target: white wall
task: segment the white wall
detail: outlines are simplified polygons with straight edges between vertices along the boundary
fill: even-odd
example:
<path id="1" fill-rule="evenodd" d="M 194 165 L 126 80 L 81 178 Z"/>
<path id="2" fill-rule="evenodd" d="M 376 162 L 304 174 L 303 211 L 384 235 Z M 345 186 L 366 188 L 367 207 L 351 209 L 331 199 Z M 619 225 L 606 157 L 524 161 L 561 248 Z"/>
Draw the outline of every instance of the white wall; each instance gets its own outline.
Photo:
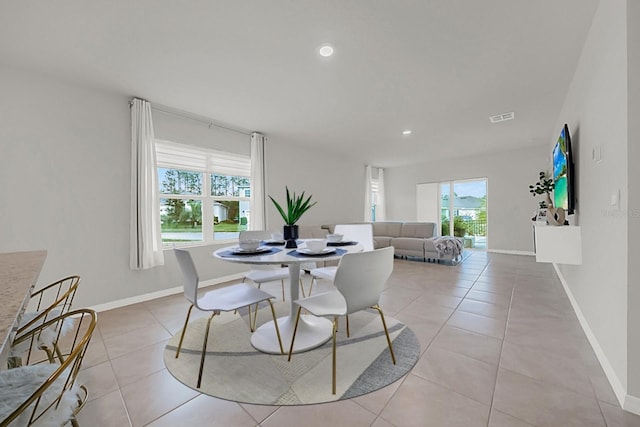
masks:
<path id="1" fill-rule="evenodd" d="M 627 162 L 628 170 L 629 199 L 628 236 L 640 236 L 640 168 L 638 168 L 638 159 L 640 159 L 640 105 L 640 28 L 637 24 L 640 20 L 640 1 L 627 1 L 627 14 L 628 94 L 628 158 Z M 628 312 L 627 329 L 628 351 L 628 394 L 640 398 L 640 332 L 640 261 L 640 238 L 630 238 L 628 242 Z"/>
<path id="2" fill-rule="evenodd" d="M 549 169 L 548 164 L 551 152 L 545 145 L 510 151 L 506 151 L 478 156 L 457 158 L 447 162 L 426 162 L 417 165 L 385 169 L 385 181 L 387 197 L 387 216 L 389 220 L 415 220 L 417 211 L 416 198 L 416 184 L 452 180 L 487 178 L 487 192 L 488 250 L 524 252 L 533 252 L 533 239 L 531 219 L 538 206 L 538 200 L 529 193 L 528 186 L 538 180 L 539 171 Z"/>
<path id="3" fill-rule="evenodd" d="M 582 227 L 582 242 L 583 264 L 578 266 L 560 265 L 558 269 L 578 307 L 578 314 L 583 316 L 583 323 L 619 400 L 623 401 L 627 388 L 627 366 L 628 264 L 627 253 L 629 225 L 629 197 L 627 160 L 628 150 L 627 81 L 627 27 L 626 0 L 601 1 L 556 126 L 558 131 L 566 121 L 571 129 L 577 176 L 577 205 L 575 222 Z M 602 147 L 602 162 L 592 161 L 591 152 L 597 145 Z M 611 206 L 611 196 L 620 192 L 620 207 Z"/>
<path id="4" fill-rule="evenodd" d="M 439 208 L 440 196 L 440 189 L 438 183 L 422 183 L 416 185 L 416 199 L 417 207 L 416 220 L 422 222 L 432 222 L 439 223 L 441 213 Z"/>
<path id="5" fill-rule="evenodd" d="M 97 305 L 176 287 L 180 282 L 175 260 L 170 251 L 165 252 L 166 266 L 144 271 L 129 270 L 130 136 L 129 94 L 116 94 L 79 86 L 66 81 L 0 65 L 0 201 L 0 252 L 45 249 L 49 252 L 38 282 L 42 285 L 69 274 L 78 274 L 84 277 L 76 298 L 77 306 Z M 353 213 L 362 211 L 363 187 L 363 166 L 343 160 L 334 161 L 328 156 L 287 147 L 272 140 L 268 161 L 267 193 L 284 193 L 284 184 L 311 192 L 319 202 L 303 219 L 309 223 L 360 219 Z M 200 246 L 193 250 L 203 280 L 237 274 L 247 267 L 213 259 L 210 254 L 217 246 Z M 275 211 L 270 211 L 270 222 L 281 225 L 273 220 Z M 342 187 L 350 193 L 348 197 L 341 192 Z M 201 130 L 193 130 L 189 135 L 198 134 Z"/>
<path id="6" fill-rule="evenodd" d="M 282 205 L 286 200 L 285 186 L 299 194 L 305 190 L 305 196 L 312 195 L 312 200 L 319 202 L 303 215 L 298 225 L 313 225 L 334 224 L 342 222 L 361 222 L 363 218 L 365 175 L 365 164 L 339 157 L 322 151 L 299 147 L 294 142 L 274 140 L 270 137 L 265 146 L 266 172 L 266 192 Z M 267 201 L 267 223 L 270 229 L 282 228 L 283 220 L 271 201 Z"/>

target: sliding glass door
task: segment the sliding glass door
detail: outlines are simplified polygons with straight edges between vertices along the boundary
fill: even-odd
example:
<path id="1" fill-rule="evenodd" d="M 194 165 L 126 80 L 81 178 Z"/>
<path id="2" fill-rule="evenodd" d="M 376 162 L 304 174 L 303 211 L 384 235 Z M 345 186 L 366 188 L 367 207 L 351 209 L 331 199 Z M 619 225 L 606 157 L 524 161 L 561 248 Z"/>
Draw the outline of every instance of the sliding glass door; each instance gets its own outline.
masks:
<path id="1" fill-rule="evenodd" d="M 441 236 L 454 236 L 463 238 L 465 248 L 473 248 L 486 249 L 487 235 L 487 179 L 475 179 L 469 180 L 439 182 L 440 196 L 440 214 Z"/>

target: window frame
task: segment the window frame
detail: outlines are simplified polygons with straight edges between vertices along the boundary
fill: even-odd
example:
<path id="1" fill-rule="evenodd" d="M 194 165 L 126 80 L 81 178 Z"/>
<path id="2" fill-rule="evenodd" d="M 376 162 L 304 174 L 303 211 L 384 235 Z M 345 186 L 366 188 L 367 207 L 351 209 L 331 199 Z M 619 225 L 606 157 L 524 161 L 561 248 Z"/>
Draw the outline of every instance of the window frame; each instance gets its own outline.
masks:
<path id="1" fill-rule="evenodd" d="M 217 244 L 225 244 L 236 241 L 238 238 L 215 239 L 214 206 L 215 201 L 224 201 L 251 202 L 251 198 L 242 196 L 215 196 L 211 194 L 211 175 L 246 177 L 251 184 L 252 177 L 250 176 L 251 164 L 250 156 L 216 150 L 207 149 L 196 146 L 155 139 L 156 151 L 158 146 L 178 151 L 182 148 L 190 154 L 197 153 L 205 158 L 205 166 L 200 167 L 176 166 L 177 161 L 171 162 L 158 159 L 156 163 L 156 173 L 161 169 L 175 170 L 198 173 L 202 175 L 202 194 L 169 194 L 163 193 L 159 181 L 158 190 L 159 200 L 165 199 L 190 200 L 200 200 L 201 204 L 202 226 L 202 240 L 183 242 L 162 242 L 163 249 L 169 249 L 177 246 L 181 247 L 198 246 Z M 216 155 L 232 157 L 248 164 L 248 168 L 239 169 L 233 174 L 233 167 L 224 171 L 209 169 L 210 159 L 216 157 Z M 159 157 L 172 157 L 166 154 Z M 250 215 L 247 225 L 248 229 L 250 222 Z M 249 175 L 243 172 L 249 170 Z M 177 159 L 181 154 L 176 154 Z"/>

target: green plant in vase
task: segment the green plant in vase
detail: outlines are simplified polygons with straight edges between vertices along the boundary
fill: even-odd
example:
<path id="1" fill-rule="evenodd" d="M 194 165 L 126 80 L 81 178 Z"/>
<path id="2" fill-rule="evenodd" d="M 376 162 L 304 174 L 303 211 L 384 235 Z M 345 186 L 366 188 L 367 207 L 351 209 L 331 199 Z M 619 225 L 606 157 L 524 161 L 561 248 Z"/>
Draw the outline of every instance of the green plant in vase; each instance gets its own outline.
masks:
<path id="1" fill-rule="evenodd" d="M 546 194 L 546 199 L 539 202 L 539 208 L 542 209 L 546 208 L 553 207 L 553 204 L 551 200 L 550 194 L 554 189 L 554 182 L 552 178 L 548 178 L 546 173 L 542 170 L 539 174 L 539 180 L 533 185 L 529 185 L 529 190 L 533 197 L 534 196 Z"/>
<path id="2" fill-rule="evenodd" d="M 555 186 L 554 179 L 547 177 L 546 173 L 541 171 L 539 174 L 539 180 L 533 185 L 529 185 L 529 191 L 533 196 L 545 194 L 545 201 L 539 202 L 540 209 L 546 209 L 546 218 L 547 224 L 558 226 L 565 225 L 565 210 L 561 207 L 554 207 L 551 198 L 550 193 L 554 190 Z"/>
<path id="3" fill-rule="evenodd" d="M 291 193 L 286 186 L 286 211 L 270 194 L 269 197 L 282 217 L 285 223 L 283 230 L 287 248 L 297 248 L 296 240 L 298 237 L 298 227 L 296 224 L 303 214 L 318 202 L 311 202 L 312 194 L 305 199 L 305 194 L 304 190 L 299 196 L 295 192 Z"/>

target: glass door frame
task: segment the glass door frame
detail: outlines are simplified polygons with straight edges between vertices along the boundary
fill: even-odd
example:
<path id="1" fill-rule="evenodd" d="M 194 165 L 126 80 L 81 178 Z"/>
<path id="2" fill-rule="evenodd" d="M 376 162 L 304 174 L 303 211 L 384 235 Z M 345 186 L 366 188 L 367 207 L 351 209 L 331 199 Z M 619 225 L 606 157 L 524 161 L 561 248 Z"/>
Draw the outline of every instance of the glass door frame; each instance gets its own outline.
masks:
<path id="1" fill-rule="evenodd" d="M 485 217 L 488 210 L 487 206 L 488 202 L 488 180 L 485 176 L 478 178 L 473 178 L 438 182 L 440 195 L 439 200 L 439 210 L 440 214 L 438 220 L 439 231 L 442 235 L 451 236 L 455 236 L 455 190 L 456 184 L 471 182 L 484 182 L 485 190 L 486 202 L 484 207 Z M 443 233 L 443 211 L 445 208 L 448 212 L 449 229 L 447 234 Z M 443 205 L 443 193 L 444 187 L 448 187 L 448 206 Z M 487 246 L 486 242 L 488 239 L 488 227 L 485 223 L 485 231 L 484 235 L 485 241 L 483 245 L 485 250 Z M 467 233 L 465 229 L 465 240 L 467 237 Z M 470 246 L 475 248 L 475 242 Z"/>

